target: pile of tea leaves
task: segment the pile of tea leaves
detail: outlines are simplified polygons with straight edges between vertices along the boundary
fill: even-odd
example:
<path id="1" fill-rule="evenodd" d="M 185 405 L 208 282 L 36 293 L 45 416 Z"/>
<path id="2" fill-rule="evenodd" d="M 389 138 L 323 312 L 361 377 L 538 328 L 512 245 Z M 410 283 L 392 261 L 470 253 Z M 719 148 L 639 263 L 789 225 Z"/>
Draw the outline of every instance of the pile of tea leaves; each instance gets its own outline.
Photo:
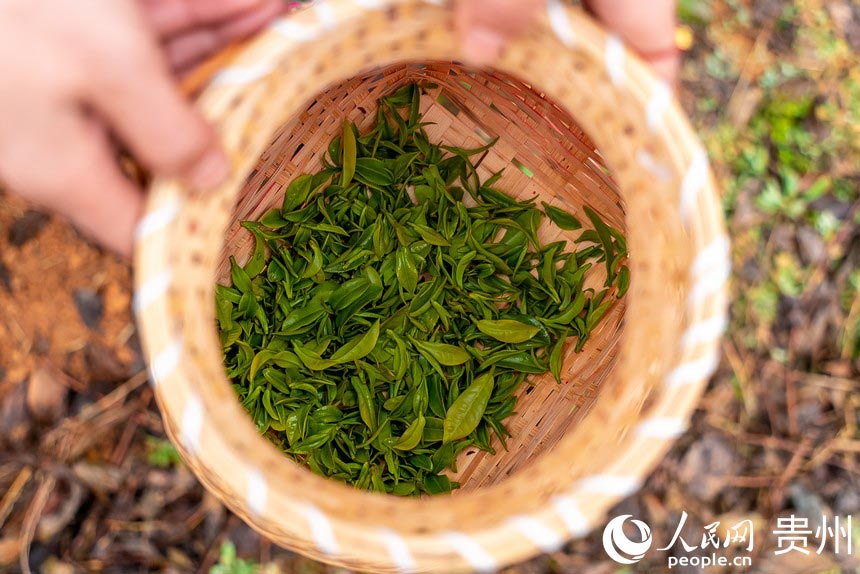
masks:
<path id="1" fill-rule="evenodd" d="M 516 392 L 528 376 L 551 372 L 560 383 L 565 345 L 581 349 L 616 297 L 622 297 L 629 282 L 625 238 L 590 210 L 583 210 L 594 228 L 582 230 L 573 250 L 564 241 L 542 244 L 537 232 L 545 215 L 565 231 L 583 228 L 578 218 L 553 206 L 518 201 L 494 188 L 501 173 L 481 182 L 473 162 L 491 146 L 467 150 L 429 142 L 419 110 L 421 88 L 412 83 L 380 101 L 376 127 L 362 136 L 350 122 L 330 144 L 323 171 L 294 178 L 286 191 L 282 206 L 242 225 L 256 237 L 256 249 L 244 267 L 232 260 L 232 286 L 216 286 L 216 309 L 226 368 L 239 398 L 262 432 L 289 456 L 316 472 L 362 488 L 403 495 L 444 493 L 459 486 L 442 472 L 453 467 L 457 454 L 470 445 L 493 453 L 492 434 L 505 446 L 507 418 L 516 412 Z M 601 291 L 584 288 L 585 275 L 593 263 L 606 265 L 607 283 Z"/>

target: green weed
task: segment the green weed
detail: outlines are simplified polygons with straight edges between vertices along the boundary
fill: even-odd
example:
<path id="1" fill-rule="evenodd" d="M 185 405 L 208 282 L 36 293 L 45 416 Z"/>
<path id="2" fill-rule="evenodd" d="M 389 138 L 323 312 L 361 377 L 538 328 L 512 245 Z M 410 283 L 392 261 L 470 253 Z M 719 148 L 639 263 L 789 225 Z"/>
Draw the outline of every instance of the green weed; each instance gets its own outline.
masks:
<path id="1" fill-rule="evenodd" d="M 230 541 L 226 541 L 222 543 L 219 554 L 219 561 L 209 569 L 209 574 L 258 574 L 263 569 L 260 565 L 251 561 L 247 561 L 238 557 L 236 547 L 234 543 Z"/>
<path id="2" fill-rule="evenodd" d="M 147 453 L 147 460 L 151 466 L 164 469 L 180 465 L 182 461 L 180 456 L 174 445 L 168 440 L 151 436 L 147 436 L 146 441 Z"/>

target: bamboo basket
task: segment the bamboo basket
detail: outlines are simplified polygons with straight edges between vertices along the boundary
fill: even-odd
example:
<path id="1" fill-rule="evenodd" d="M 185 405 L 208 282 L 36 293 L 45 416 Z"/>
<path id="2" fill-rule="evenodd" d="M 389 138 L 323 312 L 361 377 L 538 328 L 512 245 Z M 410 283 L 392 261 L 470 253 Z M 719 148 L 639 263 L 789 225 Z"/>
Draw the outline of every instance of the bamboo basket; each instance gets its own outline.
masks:
<path id="1" fill-rule="evenodd" d="M 635 492 L 685 426 L 718 359 L 718 340 L 725 325 L 728 248 L 721 208 L 704 152 L 671 94 L 617 38 L 608 36 L 580 12 L 552 0 L 530 33 L 510 44 L 493 70 L 475 70 L 455 63 L 459 55 L 451 8 L 439 0 L 329 0 L 279 21 L 236 54 L 207 84 L 197 105 L 216 126 L 235 166 L 229 181 L 210 194 L 192 194 L 176 181 L 155 181 L 136 238 L 136 311 L 158 403 L 167 429 L 184 458 L 205 485 L 254 528 L 277 543 L 325 562 L 366 571 L 487 572 L 553 549 L 601 524 L 612 504 Z M 431 138 L 453 145 L 475 147 L 499 135 L 499 142 L 480 160 L 483 177 L 506 166 L 500 187 L 515 197 L 537 197 L 575 212 L 586 204 L 628 235 L 632 287 L 593 333 L 581 354 L 567 350 L 561 386 L 548 377 L 521 392 L 507 452 L 463 452 L 457 467 L 463 488 L 450 496 L 404 498 L 361 491 L 315 475 L 291 461 L 260 436 L 233 393 L 222 364 L 214 317 L 214 284 L 228 276 L 227 256 L 248 259 L 252 238 L 237 224 L 280 204 L 284 188 L 294 176 L 317 169 L 328 144 L 346 117 L 365 127 L 374 120 L 376 100 L 411 80 L 424 84 L 423 110 Z M 605 279 L 596 268 L 589 281 L 598 286 Z M 543 238 L 565 235 L 546 225 Z"/>

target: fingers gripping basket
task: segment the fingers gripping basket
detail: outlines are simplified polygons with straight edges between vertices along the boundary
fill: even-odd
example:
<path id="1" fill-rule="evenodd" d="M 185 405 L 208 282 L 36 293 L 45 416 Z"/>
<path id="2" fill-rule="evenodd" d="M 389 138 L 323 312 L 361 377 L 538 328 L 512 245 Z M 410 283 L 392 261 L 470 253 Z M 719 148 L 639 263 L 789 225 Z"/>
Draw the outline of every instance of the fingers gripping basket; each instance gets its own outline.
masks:
<path id="1" fill-rule="evenodd" d="M 439 1 L 332 0 L 278 22 L 239 53 L 207 86 L 198 106 L 215 123 L 235 164 L 231 180 L 213 193 L 194 196 L 175 181 L 156 181 L 138 231 L 136 305 L 146 351 L 165 425 L 196 475 L 233 510 L 275 542 L 324 561 L 362 570 L 452 572 L 494 569 L 556 547 L 602 523 L 608 507 L 636 490 L 684 427 L 717 360 L 717 341 L 725 322 L 725 283 L 728 273 L 728 249 L 719 202 L 703 151 L 670 93 L 616 38 L 606 35 L 583 15 L 552 0 L 529 34 L 509 46 L 493 72 L 471 70 L 452 63 L 459 57 L 450 8 Z M 340 131 L 345 116 L 365 127 L 374 119 L 376 99 L 411 80 L 425 83 L 424 111 L 431 137 L 449 144 L 475 147 L 498 135 L 499 143 L 480 161 L 483 177 L 508 165 L 500 186 L 514 196 L 538 198 L 576 212 L 588 204 L 613 226 L 625 229 L 631 254 L 631 287 L 579 354 L 567 351 L 564 384 L 543 380 L 521 396 L 508 452 L 462 454 L 458 470 L 463 489 L 453 495 L 416 499 L 368 493 L 317 476 L 291 462 L 260 436 L 236 399 L 224 372 L 214 321 L 213 287 L 227 275 L 226 257 L 248 258 L 251 239 L 237 224 L 278 204 L 291 177 L 317 168 L 330 139 Z"/>

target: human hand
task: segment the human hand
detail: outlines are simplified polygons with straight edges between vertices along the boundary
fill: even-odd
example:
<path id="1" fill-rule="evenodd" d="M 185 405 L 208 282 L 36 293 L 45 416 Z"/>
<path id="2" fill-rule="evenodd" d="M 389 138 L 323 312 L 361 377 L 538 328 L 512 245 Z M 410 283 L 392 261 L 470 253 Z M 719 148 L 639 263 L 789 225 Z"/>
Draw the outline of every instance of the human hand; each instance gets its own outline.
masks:
<path id="1" fill-rule="evenodd" d="M 83 0 L 70 2 L 6 0 L 0 4 L 0 71 L 9 83 L 0 93 L 0 178 L 12 190 L 71 219 L 81 229 L 111 249 L 130 255 L 133 230 L 142 208 L 142 192 L 124 176 L 117 165 L 114 138 L 121 140 L 147 168 L 158 174 L 180 177 L 197 190 L 215 186 L 227 175 L 230 167 L 211 128 L 178 91 L 170 71 L 187 67 L 236 37 L 252 32 L 277 14 L 284 4 L 276 0 Z"/>
<path id="2" fill-rule="evenodd" d="M 656 74 L 672 85 L 676 82 L 680 60 L 678 51 L 674 44 L 676 0 L 654 0 L 646 2 L 639 0 L 592 0 L 586 3 L 589 10 L 610 30 L 617 34 L 651 66 Z M 467 56 L 475 63 L 487 63 L 497 58 L 507 40 L 525 30 L 535 17 L 539 8 L 546 3 L 542 0 L 458 0 L 456 20 Z"/>
<path id="3" fill-rule="evenodd" d="M 159 38 L 170 66 L 177 72 L 184 72 L 232 41 L 245 37 L 261 28 L 271 20 L 285 11 L 286 3 L 282 0 L 139 0 L 147 20 Z"/>

